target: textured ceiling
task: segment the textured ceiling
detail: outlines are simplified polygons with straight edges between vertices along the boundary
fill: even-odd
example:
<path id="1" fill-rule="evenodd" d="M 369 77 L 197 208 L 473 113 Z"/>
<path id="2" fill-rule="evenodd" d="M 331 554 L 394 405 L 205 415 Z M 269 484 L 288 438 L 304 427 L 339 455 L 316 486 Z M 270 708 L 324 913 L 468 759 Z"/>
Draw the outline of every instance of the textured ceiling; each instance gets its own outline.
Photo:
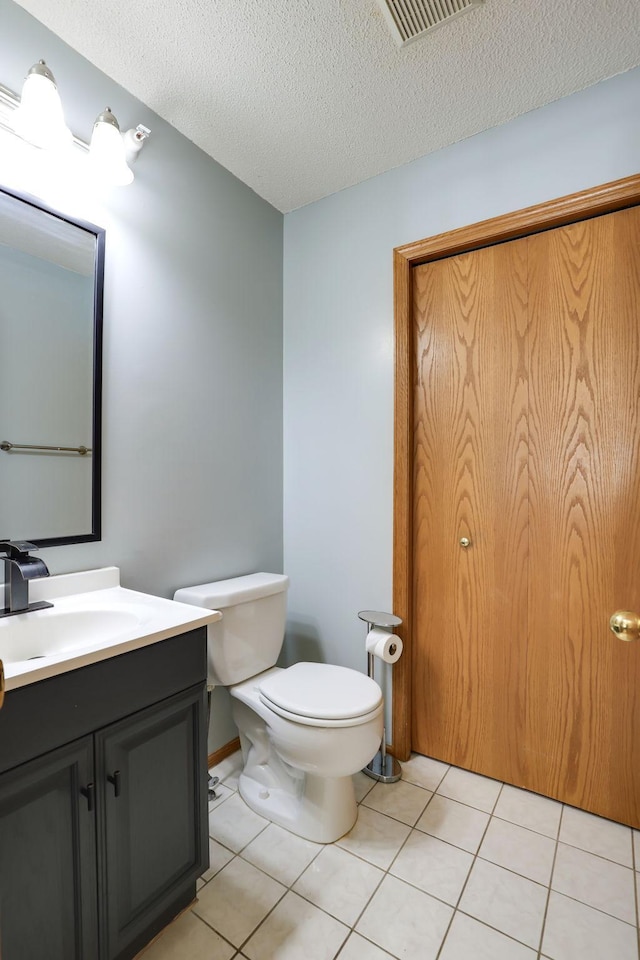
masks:
<path id="1" fill-rule="evenodd" d="M 280 210 L 287 211 L 378 174 L 637 65 L 640 61 L 640 3 L 636 0 L 490 0 L 405 48 L 396 47 L 376 0 L 104 0 L 18 0 L 22 6 L 113 79 L 131 92 Z"/>

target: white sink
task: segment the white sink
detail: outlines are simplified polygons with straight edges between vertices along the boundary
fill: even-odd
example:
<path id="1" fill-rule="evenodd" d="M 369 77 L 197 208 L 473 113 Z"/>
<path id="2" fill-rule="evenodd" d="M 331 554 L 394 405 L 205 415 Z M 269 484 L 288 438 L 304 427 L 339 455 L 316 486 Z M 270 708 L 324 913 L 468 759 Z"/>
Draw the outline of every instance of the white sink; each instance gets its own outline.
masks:
<path id="1" fill-rule="evenodd" d="M 4 621 L 0 626 L 0 658 L 6 664 L 67 653 L 87 645 L 112 641 L 138 625 L 139 620 L 134 612 L 107 608 L 94 610 L 59 610 L 51 609 L 18 615 Z"/>
<path id="2" fill-rule="evenodd" d="M 0 619 L 0 658 L 3 662 L 7 690 L 30 683 L 153 643 L 219 620 L 222 615 L 217 611 L 209 610 L 122 588 L 119 584 L 119 569 L 112 567 L 99 570 L 57 576 L 31 582 L 30 600 L 48 600 L 55 605 L 50 608 L 24 613 Z"/>

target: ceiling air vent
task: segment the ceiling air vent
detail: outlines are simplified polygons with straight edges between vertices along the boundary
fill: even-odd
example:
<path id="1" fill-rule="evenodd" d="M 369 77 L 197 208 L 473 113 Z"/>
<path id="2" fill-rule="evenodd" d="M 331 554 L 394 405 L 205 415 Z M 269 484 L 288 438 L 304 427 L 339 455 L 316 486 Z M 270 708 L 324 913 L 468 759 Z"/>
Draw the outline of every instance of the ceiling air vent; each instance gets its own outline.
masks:
<path id="1" fill-rule="evenodd" d="M 404 46 L 436 28 L 470 10 L 483 4 L 485 0 L 377 0 L 399 45 Z"/>

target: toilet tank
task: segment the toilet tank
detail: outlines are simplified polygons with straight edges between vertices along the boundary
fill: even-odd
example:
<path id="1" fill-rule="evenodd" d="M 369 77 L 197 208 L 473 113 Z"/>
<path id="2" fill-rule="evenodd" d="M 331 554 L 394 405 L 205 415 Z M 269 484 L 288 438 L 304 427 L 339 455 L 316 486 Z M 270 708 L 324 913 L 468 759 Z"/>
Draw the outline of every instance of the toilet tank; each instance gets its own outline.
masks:
<path id="1" fill-rule="evenodd" d="M 222 620 L 208 626 L 208 680 L 210 684 L 228 686 L 244 681 L 275 665 L 283 643 L 286 618 L 286 600 L 289 578 L 284 575 L 261 572 L 235 578 L 182 588 L 174 593 L 174 600 L 221 611 L 223 615 Z"/>

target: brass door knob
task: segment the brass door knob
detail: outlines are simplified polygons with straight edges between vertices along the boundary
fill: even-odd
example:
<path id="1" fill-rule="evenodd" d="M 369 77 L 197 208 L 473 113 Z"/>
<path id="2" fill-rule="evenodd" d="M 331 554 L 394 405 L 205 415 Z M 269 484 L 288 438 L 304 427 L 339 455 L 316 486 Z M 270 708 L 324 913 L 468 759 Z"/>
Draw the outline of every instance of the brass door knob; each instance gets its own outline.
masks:
<path id="1" fill-rule="evenodd" d="M 640 616 L 634 612 L 626 611 L 616 611 L 611 617 L 609 622 L 610 628 L 614 634 L 622 640 L 627 641 L 636 640 L 640 638 Z"/>
<path id="2" fill-rule="evenodd" d="M 460 546 L 466 549 L 467 548 L 469 547 L 471 542 L 469 538 L 465 537 L 461 537 L 459 541 Z"/>

